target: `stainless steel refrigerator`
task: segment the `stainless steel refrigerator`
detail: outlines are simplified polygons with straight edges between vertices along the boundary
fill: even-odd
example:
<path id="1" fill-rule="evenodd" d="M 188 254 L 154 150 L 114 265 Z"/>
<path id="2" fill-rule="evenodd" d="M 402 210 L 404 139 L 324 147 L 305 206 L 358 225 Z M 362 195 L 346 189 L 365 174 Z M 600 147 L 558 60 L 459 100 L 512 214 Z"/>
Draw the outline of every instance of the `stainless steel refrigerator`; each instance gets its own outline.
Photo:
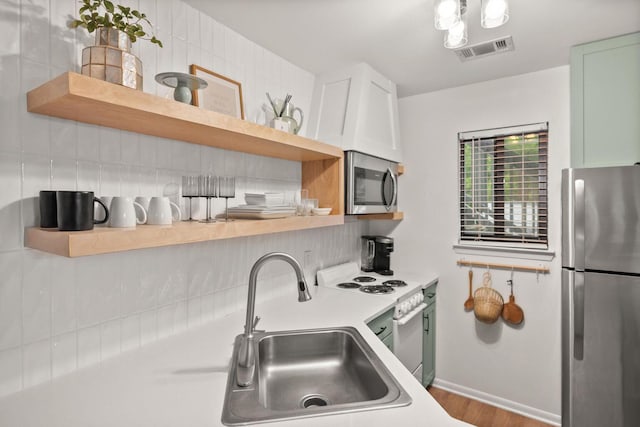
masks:
<path id="1" fill-rule="evenodd" d="M 579 169 L 566 169 L 562 171 L 562 206 L 563 210 L 562 239 L 562 426 L 569 427 L 640 427 L 640 165 L 633 166 Z"/>

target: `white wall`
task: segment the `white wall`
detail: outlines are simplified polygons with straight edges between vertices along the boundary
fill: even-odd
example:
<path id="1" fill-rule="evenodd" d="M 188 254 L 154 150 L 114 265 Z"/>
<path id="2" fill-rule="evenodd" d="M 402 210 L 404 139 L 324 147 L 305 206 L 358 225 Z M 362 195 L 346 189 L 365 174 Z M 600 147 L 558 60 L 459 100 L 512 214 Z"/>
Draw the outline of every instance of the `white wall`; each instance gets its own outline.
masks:
<path id="1" fill-rule="evenodd" d="M 560 192 L 561 169 L 569 166 L 569 67 L 560 67 L 538 72 L 400 99 L 399 106 L 406 174 L 400 178 L 400 209 L 406 212 L 405 219 L 397 225 L 373 223 L 369 232 L 393 234 L 396 243 L 392 261 L 396 267 L 406 269 L 425 268 L 440 275 L 437 302 L 437 380 L 442 386 L 553 422 L 559 422 L 561 377 L 560 354 L 560 248 L 561 231 Z M 551 262 L 472 254 L 458 254 L 452 248 L 458 238 L 457 132 L 549 121 L 549 179 L 550 249 L 557 255 Z M 514 272 L 516 301 L 525 311 L 525 321 L 521 327 L 514 328 L 500 321 L 490 326 L 476 321 L 473 314 L 464 311 L 463 304 L 467 297 L 467 268 L 457 267 L 456 261 L 463 258 L 476 261 L 536 266 L 542 264 L 549 266 L 552 273 L 538 276 L 534 273 Z M 507 299 L 510 271 L 493 271 L 493 284 Z M 482 269 L 474 269 L 475 286 L 481 283 Z"/>
<path id="2" fill-rule="evenodd" d="M 26 92 L 66 71 L 78 71 L 81 50 L 93 42 L 84 29 L 70 30 L 66 25 L 69 15 L 76 15 L 78 0 L 0 0 L 0 127 L 2 134 L 0 141 L 0 396 L 21 390 L 105 359 L 244 307 L 249 268 L 260 255 L 273 250 L 287 251 L 302 261 L 305 250 L 312 250 L 312 261 L 306 268 L 309 278 L 317 267 L 358 259 L 360 226 L 357 222 L 338 227 L 72 259 L 58 257 L 23 247 L 24 228 L 38 224 L 37 197 L 39 190 L 77 189 L 94 191 L 98 195 L 161 195 L 170 183 L 179 183 L 181 174 L 209 173 L 238 176 L 236 198 L 229 204 L 242 203 L 243 191 L 286 190 L 300 189 L 301 163 L 242 154 L 37 115 L 26 112 Z M 144 63 L 144 91 L 170 97 L 171 91 L 155 83 L 154 74 L 166 71 L 186 72 L 192 62 L 242 82 L 247 120 L 260 121 L 265 90 L 278 97 L 290 92 L 296 105 L 308 112 L 315 77 L 177 0 L 120 1 L 146 13 L 155 25 L 164 49 L 143 41 L 136 43 L 134 49 Z M 276 263 L 263 269 L 257 298 L 266 299 L 280 292 L 293 292 L 290 267 Z M 216 212 L 224 203 L 216 199 Z"/>

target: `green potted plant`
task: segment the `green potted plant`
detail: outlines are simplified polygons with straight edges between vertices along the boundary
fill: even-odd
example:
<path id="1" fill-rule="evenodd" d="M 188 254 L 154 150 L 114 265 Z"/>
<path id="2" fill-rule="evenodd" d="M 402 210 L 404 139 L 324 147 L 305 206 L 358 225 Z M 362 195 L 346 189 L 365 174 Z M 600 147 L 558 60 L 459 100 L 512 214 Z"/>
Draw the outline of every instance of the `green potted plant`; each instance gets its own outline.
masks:
<path id="1" fill-rule="evenodd" d="M 82 74 L 142 91 L 142 65 L 141 60 L 130 52 L 131 44 L 140 39 L 148 41 L 162 47 L 162 43 L 152 32 L 152 26 L 145 13 L 120 5 L 114 5 L 110 0 L 80 0 L 81 6 L 79 10 L 79 18 L 70 22 L 73 28 L 81 27 L 86 28 L 89 33 L 96 32 L 95 45 L 84 49 L 82 55 Z"/>

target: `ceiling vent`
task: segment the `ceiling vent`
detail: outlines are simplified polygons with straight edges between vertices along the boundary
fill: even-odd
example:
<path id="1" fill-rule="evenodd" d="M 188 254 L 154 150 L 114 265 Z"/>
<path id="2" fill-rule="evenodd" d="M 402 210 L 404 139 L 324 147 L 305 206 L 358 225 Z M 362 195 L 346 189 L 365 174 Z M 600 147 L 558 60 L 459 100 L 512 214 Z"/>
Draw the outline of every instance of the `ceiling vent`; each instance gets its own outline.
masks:
<path id="1" fill-rule="evenodd" d="M 455 53 L 461 61 L 465 62 L 470 60 L 493 55 L 514 50 L 514 46 L 512 36 L 507 36 L 502 38 L 474 45 L 462 47 L 454 50 Z"/>

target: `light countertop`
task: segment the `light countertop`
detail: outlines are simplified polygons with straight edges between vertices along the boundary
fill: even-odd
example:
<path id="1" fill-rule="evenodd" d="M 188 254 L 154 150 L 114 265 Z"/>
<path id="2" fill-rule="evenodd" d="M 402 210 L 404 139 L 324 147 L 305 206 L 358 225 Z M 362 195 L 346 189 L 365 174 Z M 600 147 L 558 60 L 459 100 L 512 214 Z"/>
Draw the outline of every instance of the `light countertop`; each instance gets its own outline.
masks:
<path id="1" fill-rule="evenodd" d="M 80 370 L 52 381 L 0 399 L 0 425 L 8 427 L 104 427 L 123 426 L 150 427 L 173 426 L 205 427 L 220 426 L 229 363 L 235 336 L 242 332 L 245 310 L 120 355 L 97 365 Z M 270 423 L 264 425 L 311 426 L 381 426 L 469 426 L 450 417 L 411 374 L 367 327 L 365 322 L 392 307 L 398 297 L 410 291 L 411 285 L 394 295 L 368 295 L 360 292 L 311 286 L 312 301 L 297 303 L 297 294 L 292 283 L 291 293 L 256 305 L 256 313 L 262 317 L 259 327 L 268 331 L 349 326 L 356 328 L 413 400 L 409 406 Z M 434 276 L 422 284 L 435 281 Z"/>

